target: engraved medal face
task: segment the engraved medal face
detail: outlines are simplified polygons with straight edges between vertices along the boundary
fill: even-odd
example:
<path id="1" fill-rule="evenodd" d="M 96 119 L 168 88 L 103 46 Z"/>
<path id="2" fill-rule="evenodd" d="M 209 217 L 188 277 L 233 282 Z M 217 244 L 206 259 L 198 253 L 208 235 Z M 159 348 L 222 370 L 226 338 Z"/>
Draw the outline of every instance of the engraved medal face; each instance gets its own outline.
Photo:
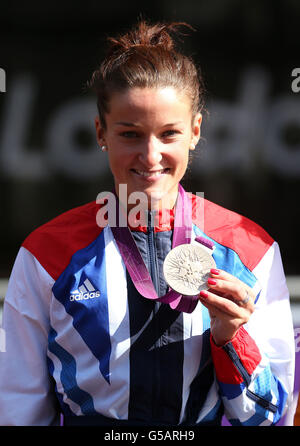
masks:
<path id="1" fill-rule="evenodd" d="M 207 283 L 206 283 L 210 273 L 210 269 L 217 267 L 212 256 L 201 245 L 187 244 L 183 244 L 177 246 L 169 252 L 164 261 L 163 270 L 166 281 L 172 289 L 181 294 L 189 296 L 198 295 L 200 291 L 208 288 Z"/>

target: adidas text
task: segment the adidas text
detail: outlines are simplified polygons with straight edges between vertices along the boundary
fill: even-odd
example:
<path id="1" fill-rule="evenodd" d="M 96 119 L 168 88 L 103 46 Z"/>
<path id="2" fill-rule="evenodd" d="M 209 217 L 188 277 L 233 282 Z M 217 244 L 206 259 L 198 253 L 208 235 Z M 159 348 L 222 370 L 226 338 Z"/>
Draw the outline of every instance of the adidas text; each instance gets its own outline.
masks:
<path id="1" fill-rule="evenodd" d="M 96 292 L 82 293 L 74 294 L 70 295 L 70 301 L 78 301 L 92 299 L 98 297 L 100 297 L 100 292 L 98 291 L 94 291 Z"/>

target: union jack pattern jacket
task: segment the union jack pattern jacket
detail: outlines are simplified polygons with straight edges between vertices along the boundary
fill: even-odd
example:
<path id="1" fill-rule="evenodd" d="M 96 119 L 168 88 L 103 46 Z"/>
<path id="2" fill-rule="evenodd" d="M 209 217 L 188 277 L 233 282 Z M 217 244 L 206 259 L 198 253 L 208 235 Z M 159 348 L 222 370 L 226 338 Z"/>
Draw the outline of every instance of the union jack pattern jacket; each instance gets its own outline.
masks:
<path id="1" fill-rule="evenodd" d="M 293 327 L 288 293 L 278 245 L 262 228 L 248 219 L 201 198 L 188 194 L 195 211 L 200 201 L 204 211 L 204 225 L 200 222 L 196 210 L 193 214 L 193 235 L 207 238 L 216 245 L 213 254 L 217 267 L 226 270 L 254 289 L 256 297 L 256 308 L 250 319 L 230 342 L 221 347 L 215 345 L 210 334 L 210 319 L 207 309 L 199 302 L 192 314 L 171 310 L 169 305 L 146 299 L 137 292 L 127 271 L 109 226 L 100 228 L 96 222 L 98 204 L 90 203 L 66 212 L 32 232 L 24 242 L 17 256 L 10 279 L 3 312 L 3 328 L 6 334 L 6 351 L 0 354 L 0 425 L 55 425 L 60 423 L 60 413 L 64 416 L 65 424 L 101 424 L 121 425 L 125 423 L 151 425 L 201 425 L 220 424 L 224 413 L 232 425 L 270 425 L 278 422 L 287 408 L 292 394 L 294 374 L 294 344 Z M 155 227 L 138 227 L 132 232 L 159 295 L 166 294 L 167 288 L 162 272 L 163 260 L 171 248 L 172 223 L 169 219 L 168 225 L 162 221 Z"/>

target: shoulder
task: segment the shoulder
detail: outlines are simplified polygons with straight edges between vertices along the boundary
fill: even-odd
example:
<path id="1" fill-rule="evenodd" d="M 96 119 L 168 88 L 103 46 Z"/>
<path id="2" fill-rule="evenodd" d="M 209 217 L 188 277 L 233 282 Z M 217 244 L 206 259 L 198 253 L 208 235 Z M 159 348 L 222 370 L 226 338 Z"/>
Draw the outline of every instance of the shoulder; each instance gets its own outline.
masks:
<path id="1" fill-rule="evenodd" d="M 255 268 L 262 258 L 273 244 L 274 240 L 262 227 L 250 219 L 235 212 L 225 208 L 201 197 L 190 194 L 192 200 L 193 214 L 193 223 L 206 233 L 205 234 L 216 242 L 235 251 L 243 262 L 251 271 Z"/>
<path id="2" fill-rule="evenodd" d="M 61 273 L 67 266 L 73 254 L 79 250 L 87 246 L 95 240 L 102 230 L 97 224 L 96 220 L 96 216 L 99 206 L 96 202 L 92 202 L 67 211 L 56 217 L 33 231 L 23 242 L 22 246 L 32 253 L 50 275 L 53 279 L 57 279 Z"/>

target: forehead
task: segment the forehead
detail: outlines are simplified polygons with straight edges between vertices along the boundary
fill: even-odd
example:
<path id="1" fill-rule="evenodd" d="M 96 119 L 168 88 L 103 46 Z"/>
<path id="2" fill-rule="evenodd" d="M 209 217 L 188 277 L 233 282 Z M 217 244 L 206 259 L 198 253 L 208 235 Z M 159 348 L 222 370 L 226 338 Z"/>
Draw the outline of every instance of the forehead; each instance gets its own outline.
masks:
<path id="1" fill-rule="evenodd" d="M 154 119 L 173 118 L 190 119 L 191 113 L 191 105 L 190 100 L 186 94 L 180 92 L 173 87 L 149 88 L 135 88 L 137 87 L 120 92 L 116 92 L 112 94 L 109 103 L 109 111 L 106 118 L 114 120 L 119 119 L 129 118 L 141 120 L 146 119 Z"/>

